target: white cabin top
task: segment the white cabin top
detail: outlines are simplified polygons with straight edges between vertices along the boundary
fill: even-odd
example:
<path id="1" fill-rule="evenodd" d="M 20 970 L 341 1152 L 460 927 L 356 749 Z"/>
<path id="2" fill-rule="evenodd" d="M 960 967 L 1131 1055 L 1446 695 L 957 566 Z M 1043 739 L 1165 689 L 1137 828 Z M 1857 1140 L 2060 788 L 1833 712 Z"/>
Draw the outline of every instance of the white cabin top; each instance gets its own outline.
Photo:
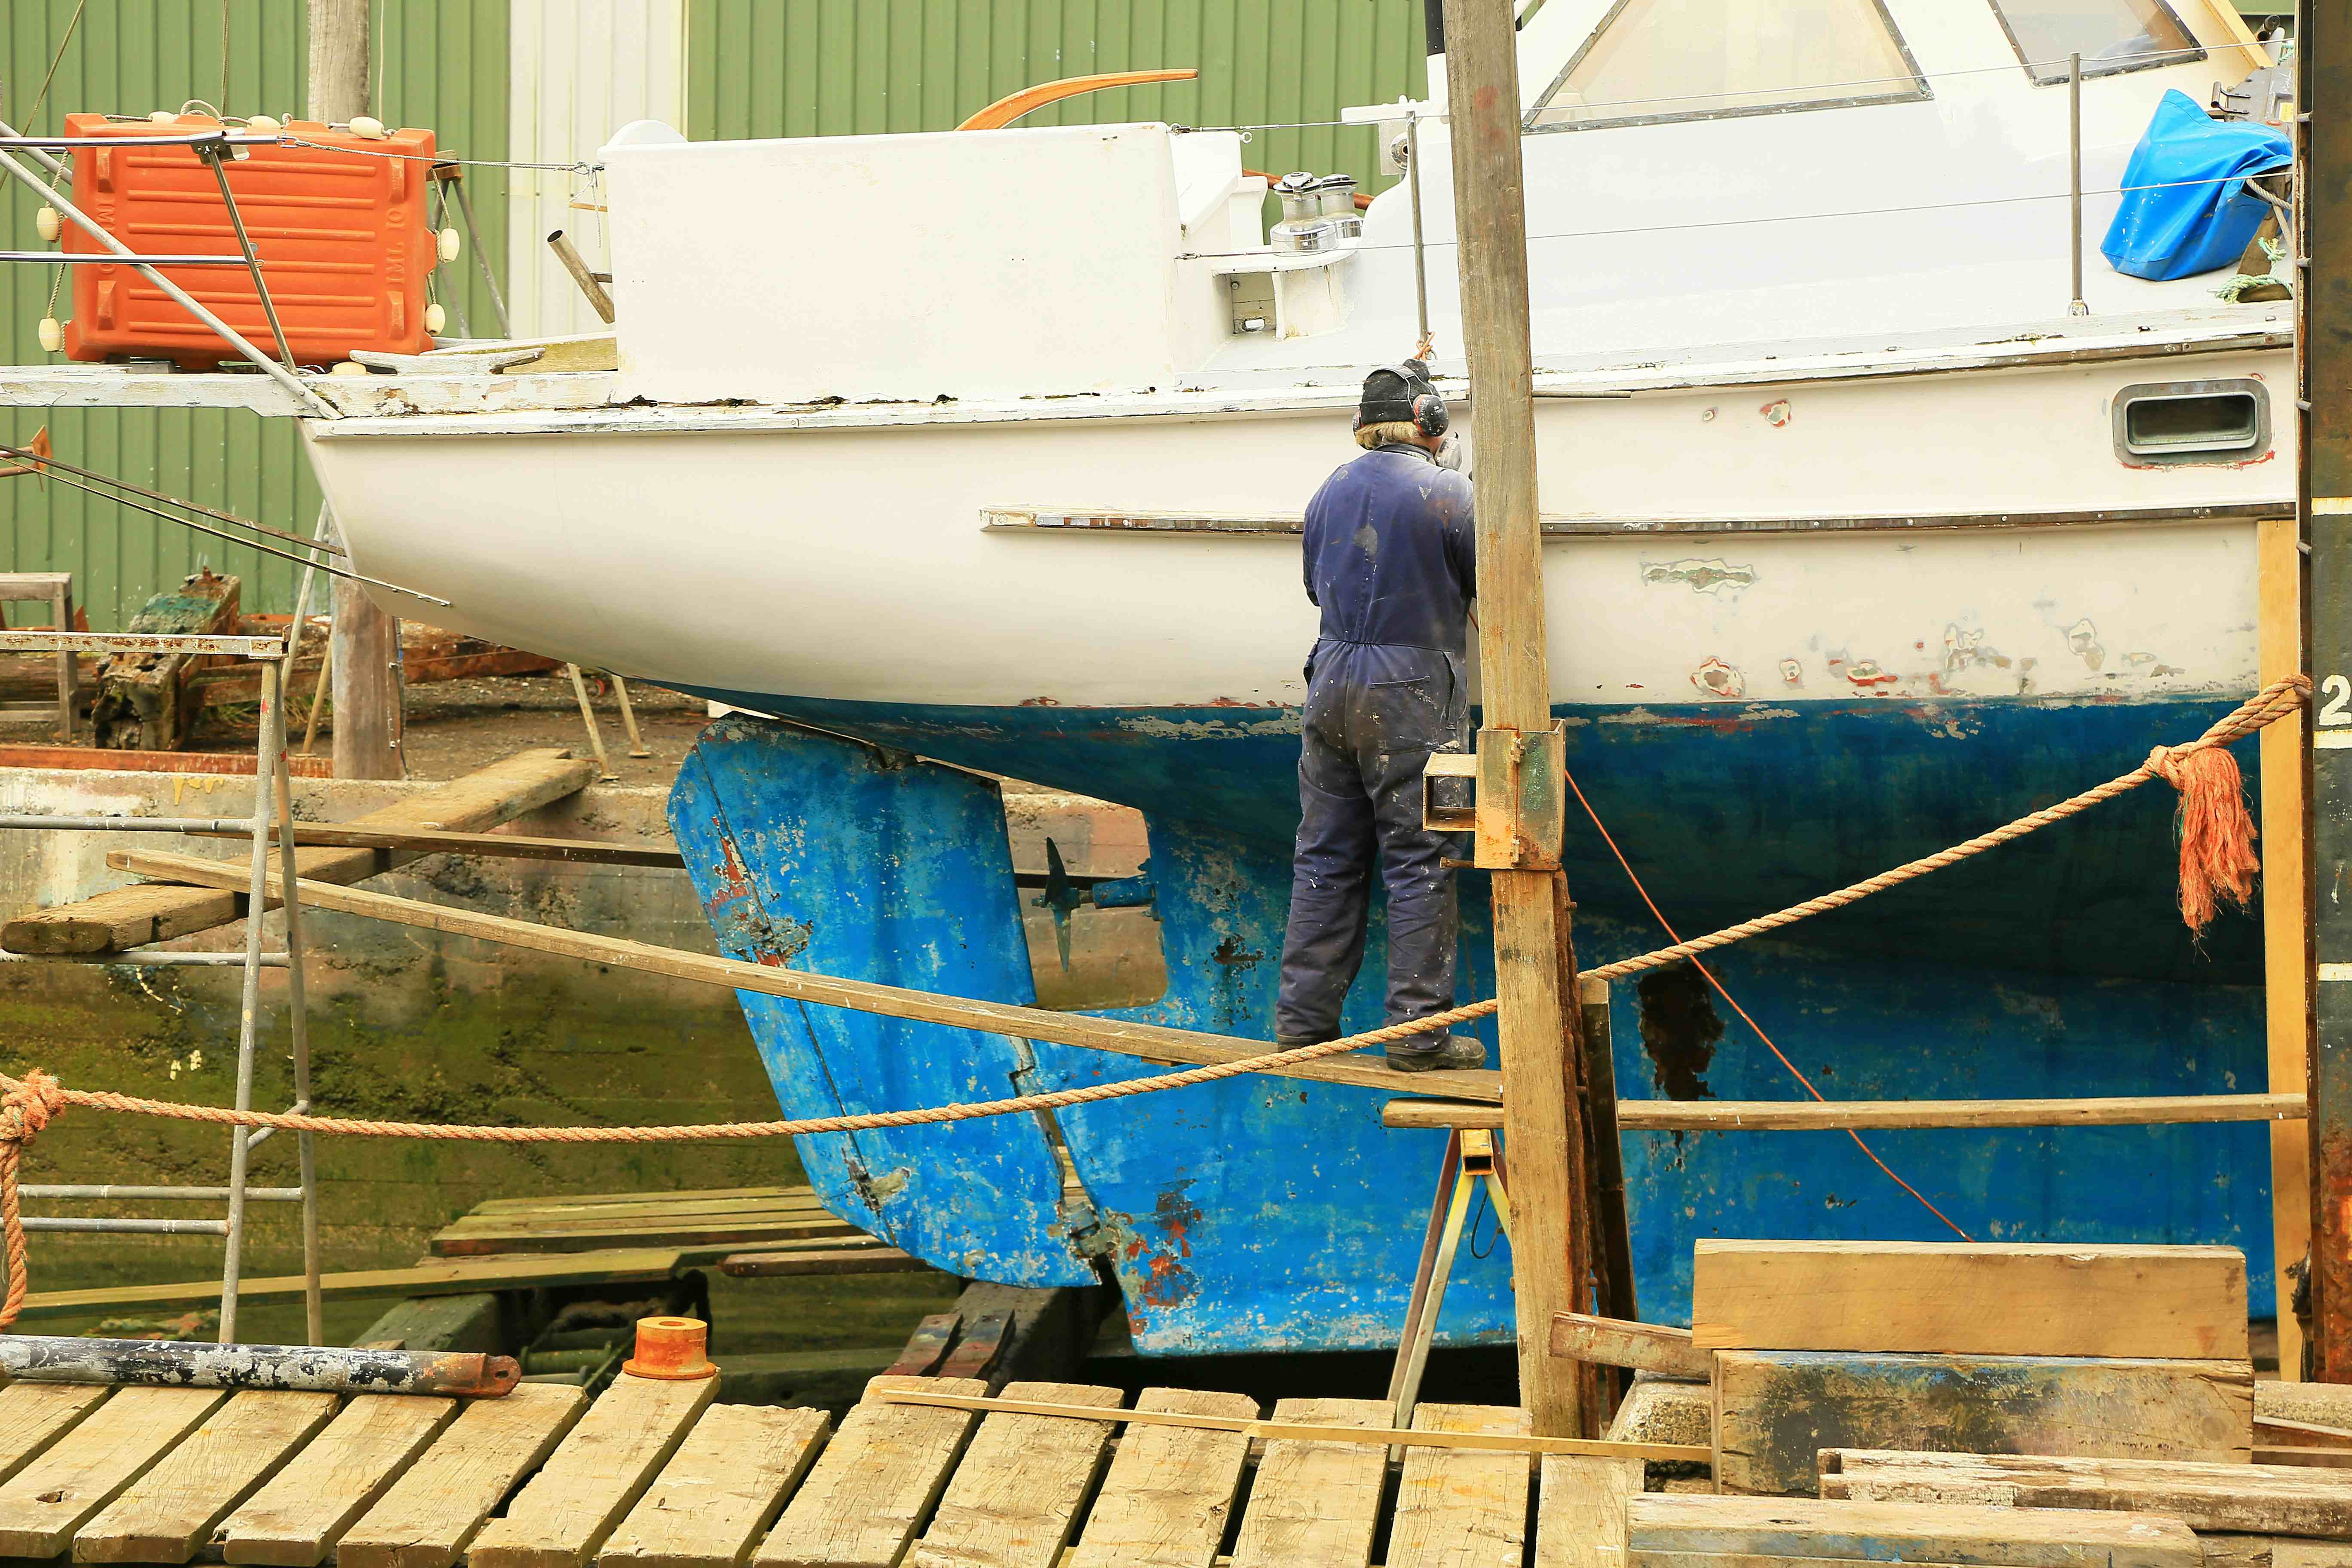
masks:
<path id="1" fill-rule="evenodd" d="M 1953 335 L 1990 340 L 2065 317 L 2071 290 L 2067 56 L 2082 53 L 2085 296 L 2095 317 L 2210 308 L 2224 273 L 2156 284 L 2115 274 L 2098 251 L 2126 162 L 2168 89 L 2200 101 L 2271 61 L 2223 0 L 1546 0 L 1524 10 L 1519 48 L 1534 346 L 1540 368 L 1675 363 L 1747 344 L 1762 356 Z M 1261 218 L 1265 181 L 1244 174 L 1239 133 L 1150 124 L 700 143 L 641 121 L 607 145 L 620 396 L 662 403 L 999 400 L 1347 382 L 1412 352 L 1417 333 L 1411 195 L 1400 182 L 1362 214 L 1362 237 L 1312 256 L 1269 247 Z M 1460 331 L 1442 57 L 1431 59 L 1432 99 L 1374 110 L 1383 150 L 1417 113 L 1429 311 L 1440 366 L 1459 363 Z"/>

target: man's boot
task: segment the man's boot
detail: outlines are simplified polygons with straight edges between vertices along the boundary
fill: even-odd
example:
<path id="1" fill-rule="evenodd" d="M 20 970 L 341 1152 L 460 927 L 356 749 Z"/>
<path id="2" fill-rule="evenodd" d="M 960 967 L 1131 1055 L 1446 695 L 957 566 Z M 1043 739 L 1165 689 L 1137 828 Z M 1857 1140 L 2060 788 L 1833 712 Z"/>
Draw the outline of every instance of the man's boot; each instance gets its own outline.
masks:
<path id="1" fill-rule="evenodd" d="M 1486 1051 L 1484 1044 L 1472 1037 L 1449 1035 L 1435 1037 L 1433 1044 L 1422 1045 L 1433 1037 L 1426 1036 L 1416 1037 L 1411 1041 L 1391 1042 L 1384 1049 L 1386 1065 L 1394 1071 L 1410 1072 L 1480 1068 L 1486 1063 Z"/>

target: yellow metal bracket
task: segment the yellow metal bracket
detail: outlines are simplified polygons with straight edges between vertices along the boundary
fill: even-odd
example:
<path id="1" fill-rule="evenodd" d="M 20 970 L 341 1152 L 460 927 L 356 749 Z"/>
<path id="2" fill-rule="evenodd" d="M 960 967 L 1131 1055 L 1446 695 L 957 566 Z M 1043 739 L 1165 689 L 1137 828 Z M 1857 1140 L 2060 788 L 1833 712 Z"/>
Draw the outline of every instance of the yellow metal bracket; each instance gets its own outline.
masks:
<path id="1" fill-rule="evenodd" d="M 1556 722 L 1551 729 L 1533 733 L 1492 726 L 1478 731 L 1475 753 L 1433 752 L 1423 775 L 1423 826 L 1434 831 L 1473 834 L 1472 866 L 1487 869 L 1541 870 L 1558 868 L 1563 834 L 1565 785 L 1564 729 Z M 1443 782 L 1466 778 L 1472 784 L 1473 805 L 1441 799 Z"/>

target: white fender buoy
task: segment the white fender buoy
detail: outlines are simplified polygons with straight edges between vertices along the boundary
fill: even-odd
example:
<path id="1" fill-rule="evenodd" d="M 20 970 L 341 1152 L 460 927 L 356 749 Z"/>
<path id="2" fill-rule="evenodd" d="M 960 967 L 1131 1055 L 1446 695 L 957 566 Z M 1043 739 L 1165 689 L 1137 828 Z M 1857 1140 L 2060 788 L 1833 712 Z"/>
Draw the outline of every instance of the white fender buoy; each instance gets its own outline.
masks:
<path id="1" fill-rule="evenodd" d="M 351 121 L 348 125 L 349 132 L 355 136 L 369 140 L 384 140 L 388 134 L 386 128 L 381 121 L 370 116 L 359 116 Z"/>
<path id="2" fill-rule="evenodd" d="M 61 217 L 55 208 L 45 205 L 38 209 L 36 218 L 36 229 L 43 242 L 53 243 L 58 239 L 61 231 Z"/>
<path id="3" fill-rule="evenodd" d="M 438 335 L 443 330 L 446 321 L 446 312 L 438 302 L 428 305 L 424 313 L 424 323 L 428 333 Z"/>
<path id="4" fill-rule="evenodd" d="M 251 116 L 247 122 L 247 130 L 257 133 L 275 133 L 282 129 L 282 123 L 272 116 L 266 114 Z"/>
<path id="5" fill-rule="evenodd" d="M 439 231 L 436 241 L 438 258 L 444 262 L 453 261 L 459 256 L 461 248 L 461 237 L 458 230 L 452 226 Z"/>
<path id="6" fill-rule="evenodd" d="M 367 367 L 355 362 L 346 360 L 339 362 L 331 368 L 330 374 L 337 376 L 357 376 L 363 377 L 370 374 Z"/>
<path id="7" fill-rule="evenodd" d="M 180 116 L 174 111 L 167 110 L 157 110 L 151 112 L 148 118 L 152 123 L 172 123 L 176 121 Z"/>
<path id="8" fill-rule="evenodd" d="M 37 335 L 40 347 L 46 353 L 55 353 L 61 351 L 63 343 L 62 327 L 60 322 L 53 317 L 45 317 L 38 323 Z"/>

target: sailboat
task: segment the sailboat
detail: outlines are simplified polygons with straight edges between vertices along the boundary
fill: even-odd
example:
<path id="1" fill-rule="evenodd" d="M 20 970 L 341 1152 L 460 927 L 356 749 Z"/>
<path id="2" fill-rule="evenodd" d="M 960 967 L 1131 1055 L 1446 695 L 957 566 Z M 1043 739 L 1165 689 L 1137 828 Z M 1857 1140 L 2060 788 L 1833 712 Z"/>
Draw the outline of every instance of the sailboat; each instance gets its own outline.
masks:
<path id="1" fill-rule="evenodd" d="M 1430 99 L 1351 110 L 1405 177 L 1358 211 L 1320 180 L 1287 181 L 1273 228 L 1245 129 L 1150 123 L 728 142 L 630 124 L 605 147 L 616 369 L 320 380 L 346 417 L 304 421 L 310 451 L 358 568 L 448 601 L 442 625 L 729 703 L 681 773 L 671 816 L 725 951 L 764 962 L 1018 1003 L 1034 996 L 996 778 L 1022 779 L 1139 808 L 1168 992 L 1123 1016 L 1266 1038 L 1286 899 L 1302 662 L 1317 622 L 1299 588 L 1298 515 L 1320 479 L 1355 455 L 1349 421 L 1364 372 L 1426 347 L 1459 416 L 1464 385 L 1446 102 Z M 1520 73 L 1553 700 L 1579 790 L 1566 857 L 1587 963 L 1770 910 L 1942 846 L 2135 765 L 2154 743 L 2189 738 L 2256 688 L 2254 531 L 2293 509 L 2291 305 L 2221 299 L 2221 274 L 2156 282 L 2114 271 L 2098 252 L 2130 154 L 2168 92 L 2202 102 L 2273 62 L 2216 0 L 1549 0 L 1522 17 Z M 1144 1353 L 1369 1348 L 1395 1342 L 1443 1134 L 1382 1129 L 1379 1087 L 1249 1079 L 1043 1116 L 803 1140 L 809 1174 L 835 1211 L 942 1268 L 1016 1284 L 1118 1283 Z M 2231 916 L 2194 942 L 2170 912 L 2168 802 L 2146 792 L 1958 869 L 1721 956 L 1713 972 L 1786 1056 L 1833 1099 L 2195 1092 L 2260 1087 L 2263 1058 L 2256 922 Z M 2269 1204 L 2259 1127 L 1888 1132 L 1874 1147 L 1918 1192 L 1979 1238 L 2223 1241 L 2243 1247 L 2265 1311 Z M 1684 1313 L 1694 1236 L 1943 1236 L 1944 1225 L 1840 1136 L 1627 1132 L 1623 1146 L 1643 1313 Z M 787 1114 L 893 1109 L 1160 1072 L 1136 1058 L 744 997 Z M 1610 1006 L 1619 1091 L 1631 1098 L 1792 1098 L 1789 1072 L 1687 966 L 1619 986 Z M 1481 1222 L 1440 1320 L 1446 1342 L 1509 1337 L 1507 1240 Z M 1465 1000 L 1491 987 L 1480 877 L 1465 876 Z M 1369 978 L 1347 1022 L 1379 1022 Z"/>

